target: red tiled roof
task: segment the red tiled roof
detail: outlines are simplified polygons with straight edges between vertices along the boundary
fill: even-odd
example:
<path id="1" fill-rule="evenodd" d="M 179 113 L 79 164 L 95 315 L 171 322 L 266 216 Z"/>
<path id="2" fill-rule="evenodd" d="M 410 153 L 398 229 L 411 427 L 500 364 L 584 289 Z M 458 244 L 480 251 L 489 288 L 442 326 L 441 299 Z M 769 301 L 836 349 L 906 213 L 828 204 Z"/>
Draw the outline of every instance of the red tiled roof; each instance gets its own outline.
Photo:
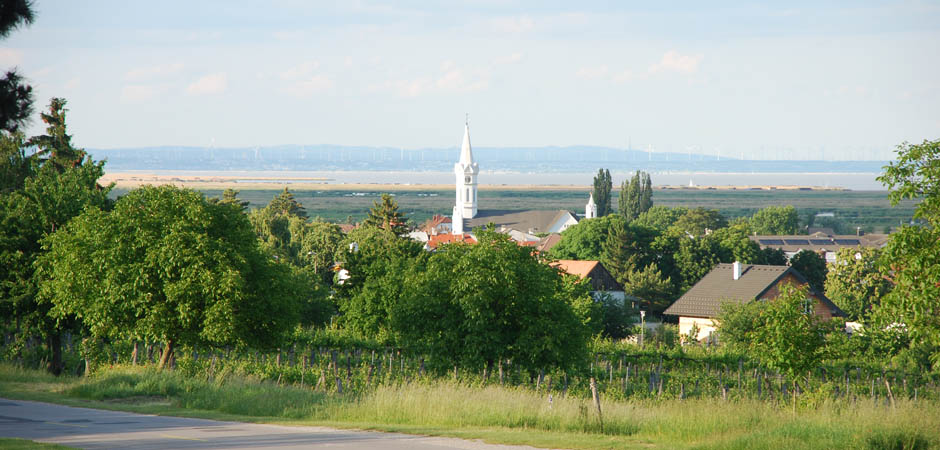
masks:
<path id="1" fill-rule="evenodd" d="M 592 260 L 583 261 L 577 260 L 559 260 L 549 264 L 552 266 L 558 268 L 566 273 L 579 276 L 581 278 L 587 277 L 594 269 L 600 261 Z"/>
<path id="2" fill-rule="evenodd" d="M 478 242 L 469 234 L 439 234 L 430 236 L 426 246 L 431 249 L 436 249 L 438 246 L 449 243 L 461 242 L 471 244 L 475 244 Z"/>

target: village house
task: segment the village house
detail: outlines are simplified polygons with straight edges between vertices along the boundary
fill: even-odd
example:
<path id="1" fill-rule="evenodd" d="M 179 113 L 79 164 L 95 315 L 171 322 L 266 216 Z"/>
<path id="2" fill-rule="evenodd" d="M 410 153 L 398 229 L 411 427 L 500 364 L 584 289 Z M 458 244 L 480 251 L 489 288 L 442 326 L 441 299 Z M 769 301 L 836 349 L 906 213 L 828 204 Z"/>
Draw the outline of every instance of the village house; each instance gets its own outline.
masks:
<path id="1" fill-rule="evenodd" d="M 592 290 L 592 294 L 596 300 L 605 294 L 618 301 L 622 305 L 634 308 L 636 307 L 637 299 L 630 297 L 630 304 L 624 305 L 624 301 L 627 297 L 622 286 L 599 261 L 593 260 L 557 260 L 549 264 L 565 273 L 577 276 L 582 279 L 589 279 Z"/>
<path id="2" fill-rule="evenodd" d="M 762 248 L 773 248 L 783 250 L 788 259 L 803 250 L 815 252 L 824 258 L 827 263 L 835 263 L 838 251 L 843 248 L 855 248 L 859 247 L 880 248 L 885 246 L 889 236 L 884 234 L 838 235 L 826 234 L 822 232 L 818 232 L 808 235 L 785 235 L 763 236 L 749 236 L 751 240 L 757 243 Z"/>
<path id="3" fill-rule="evenodd" d="M 736 262 L 732 264 L 721 263 L 716 266 L 690 289 L 664 311 L 664 315 L 679 316 L 679 333 L 687 336 L 694 327 L 699 328 L 695 340 L 709 339 L 718 327 L 716 321 L 723 303 L 745 303 L 757 300 L 772 300 L 778 296 L 781 287 L 786 284 L 800 286 L 809 285 L 804 276 L 790 266 L 753 265 Z M 822 293 L 809 288 L 808 296 L 815 314 L 823 318 L 831 318 L 835 316 L 844 316 L 843 312 Z"/>

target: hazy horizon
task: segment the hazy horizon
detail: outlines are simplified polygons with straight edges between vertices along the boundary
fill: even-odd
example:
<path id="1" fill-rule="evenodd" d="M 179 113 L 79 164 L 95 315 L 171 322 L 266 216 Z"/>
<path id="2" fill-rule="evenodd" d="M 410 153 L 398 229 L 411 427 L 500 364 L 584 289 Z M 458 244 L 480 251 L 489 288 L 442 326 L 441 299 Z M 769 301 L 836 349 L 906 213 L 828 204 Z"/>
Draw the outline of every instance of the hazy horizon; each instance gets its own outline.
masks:
<path id="1" fill-rule="evenodd" d="M 0 64 L 17 68 L 33 87 L 38 111 L 54 96 L 69 100 L 69 129 L 77 146 L 91 148 L 174 146 L 233 147 L 313 142 L 393 148 L 451 148 L 460 142 L 467 112 L 475 147 L 528 147 L 586 145 L 755 159 L 890 160 L 896 144 L 939 138 L 940 62 L 931 55 L 940 54 L 940 5 L 935 2 L 791 2 L 778 6 L 735 1 L 669 4 L 582 2 L 575 4 L 539 1 L 398 3 L 394 5 L 376 2 L 276 2 L 262 5 L 243 2 L 81 2 L 38 0 L 35 23 L 11 33 L 0 48 Z M 35 118 L 26 134 L 41 134 L 44 125 Z"/>

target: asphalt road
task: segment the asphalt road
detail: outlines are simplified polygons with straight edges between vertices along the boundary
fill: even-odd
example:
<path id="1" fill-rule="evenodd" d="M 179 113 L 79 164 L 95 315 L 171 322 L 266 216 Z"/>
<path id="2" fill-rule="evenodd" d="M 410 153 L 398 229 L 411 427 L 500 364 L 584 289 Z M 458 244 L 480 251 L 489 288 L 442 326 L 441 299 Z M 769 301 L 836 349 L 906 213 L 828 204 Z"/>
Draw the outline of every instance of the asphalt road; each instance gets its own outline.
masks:
<path id="1" fill-rule="evenodd" d="M 527 447 L 493 445 L 453 438 L 426 437 L 391 433 L 340 430 L 320 427 L 267 425 L 148 415 L 73 407 L 44 403 L 0 398 L 0 437 L 19 438 L 81 448 L 187 449 L 192 448 L 276 448 L 281 449 L 323 447 L 342 449 L 413 449 L 420 450 L 443 449 L 462 449 L 481 450 L 533 448 Z"/>

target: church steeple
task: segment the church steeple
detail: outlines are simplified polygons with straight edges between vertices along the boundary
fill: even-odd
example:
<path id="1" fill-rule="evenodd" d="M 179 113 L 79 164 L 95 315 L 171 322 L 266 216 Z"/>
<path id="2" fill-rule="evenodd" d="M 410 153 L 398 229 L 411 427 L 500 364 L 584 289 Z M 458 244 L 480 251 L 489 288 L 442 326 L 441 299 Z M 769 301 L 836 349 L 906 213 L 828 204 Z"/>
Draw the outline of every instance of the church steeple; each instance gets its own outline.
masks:
<path id="1" fill-rule="evenodd" d="M 593 198 L 593 192 L 591 192 L 588 202 L 585 207 L 585 219 L 597 218 L 597 206 Z"/>
<path id="2" fill-rule="evenodd" d="M 462 143 L 460 156 L 459 160 L 459 164 L 470 165 L 474 164 L 469 131 L 469 125 L 468 120 L 465 123 L 465 131 Z"/>
<path id="3" fill-rule="evenodd" d="M 479 173 L 479 167 L 473 160 L 472 149 L 470 141 L 469 126 L 468 119 L 465 123 L 465 131 L 461 147 L 459 159 L 455 164 L 454 169 L 456 180 L 456 185 L 454 215 L 454 220 L 466 218 L 467 219 L 474 218 L 477 214 L 477 176 Z"/>

